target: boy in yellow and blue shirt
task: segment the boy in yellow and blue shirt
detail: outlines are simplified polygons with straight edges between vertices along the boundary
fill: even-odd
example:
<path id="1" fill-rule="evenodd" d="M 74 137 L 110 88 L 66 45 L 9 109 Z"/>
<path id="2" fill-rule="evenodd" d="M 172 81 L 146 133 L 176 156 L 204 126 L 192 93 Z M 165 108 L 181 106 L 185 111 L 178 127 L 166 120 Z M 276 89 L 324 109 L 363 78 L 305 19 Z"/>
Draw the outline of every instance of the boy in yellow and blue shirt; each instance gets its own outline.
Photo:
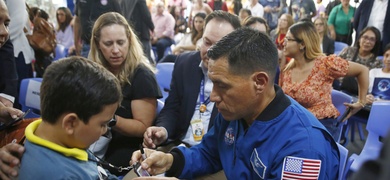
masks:
<path id="1" fill-rule="evenodd" d="M 22 158 L 18 179 L 102 179 L 107 176 L 106 171 L 97 166 L 97 160 L 92 153 L 88 152 L 87 148 L 98 139 L 102 135 L 106 133 L 107 129 L 122 98 L 120 85 L 116 77 L 102 66 L 84 58 L 80 57 L 72 57 L 55 62 L 48 67 L 43 77 L 40 94 L 42 119 L 31 123 L 26 129 L 26 141 L 25 146 L 26 150 Z"/>

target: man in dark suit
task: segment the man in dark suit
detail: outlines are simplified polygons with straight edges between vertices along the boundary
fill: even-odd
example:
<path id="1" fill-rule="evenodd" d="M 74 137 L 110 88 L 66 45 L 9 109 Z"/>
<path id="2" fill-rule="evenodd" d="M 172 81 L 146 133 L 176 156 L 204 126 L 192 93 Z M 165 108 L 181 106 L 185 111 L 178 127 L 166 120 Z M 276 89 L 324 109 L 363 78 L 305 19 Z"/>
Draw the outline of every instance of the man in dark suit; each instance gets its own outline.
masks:
<path id="1" fill-rule="evenodd" d="M 155 126 L 149 127 L 144 134 L 144 147 L 155 148 L 160 145 L 167 142 L 174 141 L 190 146 L 194 145 L 199 143 L 202 137 L 213 124 L 214 117 L 217 113 L 214 103 L 210 102 L 209 99 L 213 84 L 208 78 L 207 74 L 208 58 L 206 54 L 209 47 L 214 44 L 227 34 L 240 27 L 240 20 L 235 16 L 223 11 L 215 11 L 206 17 L 205 27 L 202 44 L 199 51 L 180 54 L 176 60 L 172 76 L 171 87 L 168 98 L 166 99 L 164 108 L 161 111 L 155 123 Z M 203 134 L 197 134 L 201 128 Z"/>
<path id="2" fill-rule="evenodd" d="M 355 13 L 354 20 L 354 27 L 356 31 L 356 37 L 359 37 L 359 33 L 367 26 L 373 26 L 377 28 L 381 31 L 382 39 L 382 45 L 379 51 L 378 55 L 383 55 L 383 50 L 388 43 L 390 43 L 390 33 L 389 35 L 390 29 L 390 3 L 387 3 L 383 0 L 363 0 L 357 9 Z M 387 6 L 383 5 L 387 4 Z"/>
<path id="3" fill-rule="evenodd" d="M 133 29 L 137 35 L 143 46 L 143 49 L 144 53 L 148 58 L 153 65 L 154 62 L 151 57 L 151 49 L 150 36 L 150 32 L 153 32 L 154 28 L 154 25 L 148 8 L 145 0 L 120 0 L 118 1 L 120 4 L 122 9 L 122 13 L 123 15 L 127 20 L 130 25 L 132 25 Z"/>
<path id="4" fill-rule="evenodd" d="M 14 101 L 17 96 L 17 89 L 18 77 L 16 69 L 14 53 L 13 48 L 13 46 L 10 40 L 7 40 L 3 46 L 0 45 L 0 102 L 4 104 L 5 106 L 9 107 L 13 107 L 13 105 Z"/>

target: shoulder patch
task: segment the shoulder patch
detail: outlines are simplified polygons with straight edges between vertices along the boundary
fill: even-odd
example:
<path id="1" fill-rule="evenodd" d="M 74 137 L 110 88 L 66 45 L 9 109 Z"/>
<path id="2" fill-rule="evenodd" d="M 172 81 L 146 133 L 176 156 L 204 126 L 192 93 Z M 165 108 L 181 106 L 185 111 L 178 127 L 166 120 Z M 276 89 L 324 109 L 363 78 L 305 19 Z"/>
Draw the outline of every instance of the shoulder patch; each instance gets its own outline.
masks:
<path id="1" fill-rule="evenodd" d="M 318 179 L 319 177 L 321 165 L 321 160 L 315 159 L 299 158 L 301 157 L 299 157 L 288 156 L 284 158 L 282 173 L 282 178 L 280 179 L 289 179 L 293 180 L 298 179 Z"/>
<path id="2" fill-rule="evenodd" d="M 265 173 L 267 168 L 261 160 L 258 155 L 258 153 L 256 149 L 254 149 L 251 156 L 250 161 L 253 169 L 260 178 L 264 179 L 265 177 Z"/>

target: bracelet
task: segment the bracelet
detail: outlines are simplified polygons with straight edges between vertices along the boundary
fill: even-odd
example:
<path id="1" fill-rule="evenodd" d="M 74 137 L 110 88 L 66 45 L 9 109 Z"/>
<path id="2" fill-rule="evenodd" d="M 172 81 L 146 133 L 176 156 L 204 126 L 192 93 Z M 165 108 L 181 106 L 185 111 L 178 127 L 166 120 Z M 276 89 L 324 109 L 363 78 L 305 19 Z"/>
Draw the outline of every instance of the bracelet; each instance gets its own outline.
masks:
<path id="1" fill-rule="evenodd" d="M 355 102 L 358 103 L 362 106 L 363 109 L 365 106 L 365 104 L 360 101 Z"/>

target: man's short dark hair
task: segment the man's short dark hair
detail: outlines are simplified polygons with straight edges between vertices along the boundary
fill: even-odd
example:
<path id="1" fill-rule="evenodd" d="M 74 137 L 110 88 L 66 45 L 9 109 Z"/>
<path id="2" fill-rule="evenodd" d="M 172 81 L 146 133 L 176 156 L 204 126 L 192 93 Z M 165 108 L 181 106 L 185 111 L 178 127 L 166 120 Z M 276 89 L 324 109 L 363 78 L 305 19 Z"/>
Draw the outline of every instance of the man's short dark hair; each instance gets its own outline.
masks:
<path id="1" fill-rule="evenodd" d="M 240 28 L 241 26 L 239 18 L 235 15 L 232 14 L 221 10 L 216 10 L 218 11 L 214 11 L 206 17 L 205 22 L 205 26 L 213 19 L 215 19 L 219 21 L 225 21 L 229 23 L 233 26 L 234 29 Z"/>
<path id="2" fill-rule="evenodd" d="M 207 55 L 211 60 L 217 60 L 223 57 L 226 58 L 229 64 L 229 72 L 238 75 L 249 75 L 255 72 L 260 71 L 265 71 L 269 76 L 271 81 L 273 82 L 278 64 L 278 54 L 277 49 L 275 45 L 266 34 L 263 33 L 248 27 L 244 27 L 236 30 L 224 37 L 208 50 Z"/>
<path id="3" fill-rule="evenodd" d="M 41 86 L 40 98 L 41 102 L 41 113 L 43 121 L 55 124 L 59 117 L 65 113 L 76 113 L 83 122 L 87 124 L 91 116 L 95 115 L 101 112 L 105 106 L 120 102 L 122 97 L 121 92 L 121 88 L 116 77 L 102 66 L 83 57 L 70 57 L 54 62 L 46 69 Z"/>

